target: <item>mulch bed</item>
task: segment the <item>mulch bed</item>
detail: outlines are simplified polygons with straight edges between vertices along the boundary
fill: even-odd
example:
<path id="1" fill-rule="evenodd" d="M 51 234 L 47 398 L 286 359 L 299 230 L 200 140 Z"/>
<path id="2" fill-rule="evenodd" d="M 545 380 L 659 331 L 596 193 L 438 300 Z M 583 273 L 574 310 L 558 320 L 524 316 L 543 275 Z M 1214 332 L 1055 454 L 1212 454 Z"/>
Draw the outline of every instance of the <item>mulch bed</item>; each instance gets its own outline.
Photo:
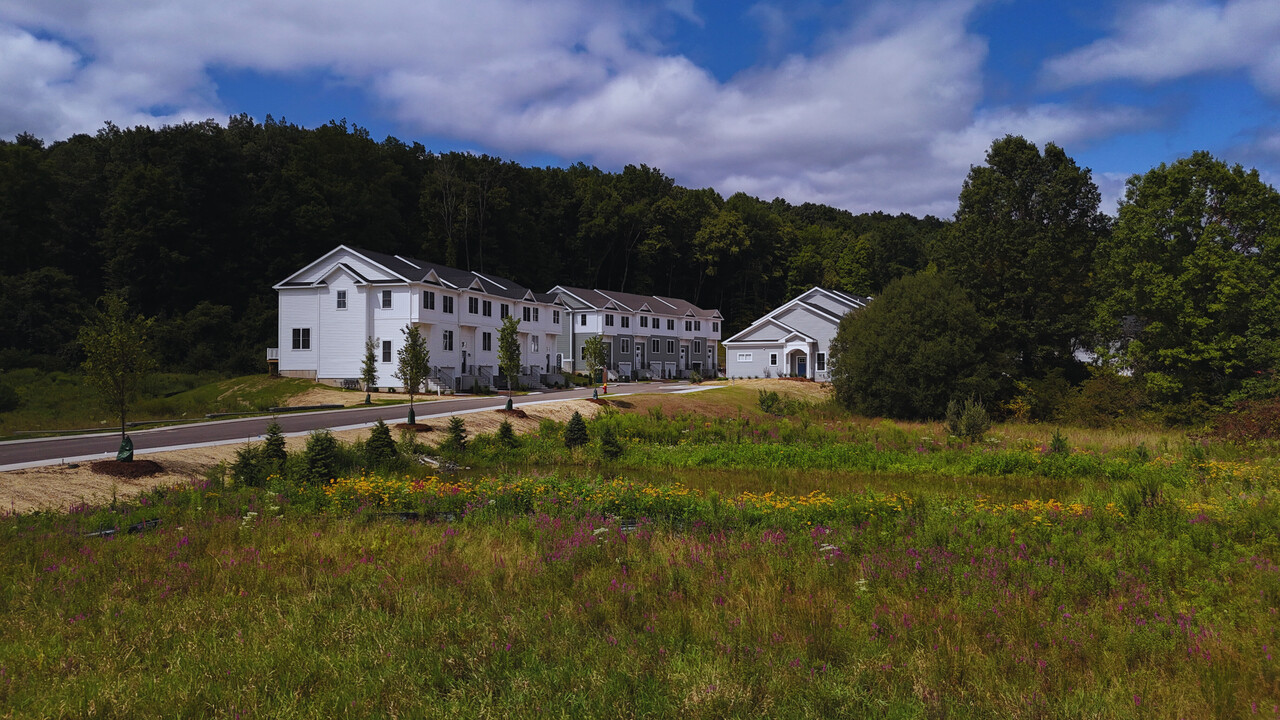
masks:
<path id="1" fill-rule="evenodd" d="M 395 430 L 410 430 L 420 433 L 430 432 L 434 429 L 430 426 L 425 424 L 398 423 L 392 426 Z"/>
<path id="2" fill-rule="evenodd" d="M 503 408 L 497 410 L 498 413 L 509 416 L 519 418 L 529 418 L 528 414 L 523 410 L 518 408 L 514 408 L 510 410 Z"/>
<path id="3" fill-rule="evenodd" d="M 95 473 L 114 477 L 127 478 L 138 478 L 151 476 L 163 472 L 164 468 L 157 462 L 150 460 L 135 460 L 128 462 L 123 462 L 116 460 L 106 460 L 96 461 L 90 464 L 90 468 Z"/>
<path id="4" fill-rule="evenodd" d="M 601 398 L 588 398 L 587 401 L 601 406 L 607 406 L 610 404 L 609 401 Z"/>
<path id="5" fill-rule="evenodd" d="M 797 382 L 801 382 L 810 383 L 815 382 L 813 379 L 805 377 L 782 376 L 774 379 L 783 380 Z"/>

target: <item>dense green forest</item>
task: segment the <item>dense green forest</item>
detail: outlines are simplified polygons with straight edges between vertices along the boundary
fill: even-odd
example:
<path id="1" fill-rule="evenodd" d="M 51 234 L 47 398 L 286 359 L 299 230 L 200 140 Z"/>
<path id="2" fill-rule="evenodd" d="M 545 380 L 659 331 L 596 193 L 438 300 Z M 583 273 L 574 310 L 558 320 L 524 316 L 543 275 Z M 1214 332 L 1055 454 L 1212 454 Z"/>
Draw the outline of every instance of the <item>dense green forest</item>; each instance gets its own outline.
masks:
<path id="1" fill-rule="evenodd" d="M 28 135 L 0 144 L 0 267 L 5 291 L 0 302 L 0 366 L 73 367 L 78 361 L 75 337 L 84 313 L 104 291 L 122 292 L 135 310 L 158 319 L 156 347 L 164 368 L 250 372 L 262 368 L 263 347 L 275 344 L 275 283 L 338 244 L 415 256 L 466 269 L 496 273 L 542 291 L 560 283 L 678 296 L 723 311 L 730 332 L 799 291 L 818 284 L 869 295 L 894 278 L 923 266 L 932 238 L 946 226 L 940 219 L 878 214 L 856 215 L 826 206 L 765 202 L 740 194 L 725 200 L 712 189 L 683 189 L 655 168 L 629 166 L 617 174 L 586 166 L 528 168 L 485 155 L 435 152 L 391 138 L 376 143 L 365 130 L 342 122 L 309 129 L 269 118 L 262 124 L 240 115 L 222 126 L 213 121 L 160 128 L 105 129 L 48 145 Z"/>
<path id="2" fill-rule="evenodd" d="M 1103 214 L 1092 175 L 1052 142 L 1040 148 L 1018 136 L 998 139 L 959 189 L 957 214 L 948 220 L 845 210 L 680 187 L 656 168 L 628 166 L 616 174 L 588 166 L 530 168 L 485 155 L 438 153 L 339 122 L 312 129 L 239 115 L 223 126 L 211 120 L 156 129 L 107 127 L 51 144 L 26 134 L 0 144 L 0 367 L 74 368 L 81 360 L 75 334 L 97 298 L 108 292 L 122 294 L 134 310 L 154 319 L 155 350 L 162 369 L 177 371 L 253 372 L 262 369 L 263 348 L 275 344 L 275 282 L 340 243 L 507 276 L 539 290 L 561 283 L 681 297 L 724 312 L 728 334 L 814 284 L 875 297 L 908 281 L 856 336 L 846 335 L 843 347 L 859 347 L 858 373 L 876 375 L 875 398 L 849 398 L 849 405 L 895 416 L 936 416 L 946 398 L 975 392 L 1007 416 L 1058 418 L 1074 406 L 1086 417 L 1120 417 L 1138 407 L 1175 408 L 1167 417 L 1194 417 L 1226 400 L 1275 395 L 1280 343 L 1280 196 L 1256 174 L 1200 153 L 1131 178 L 1116 219 Z M 934 375 L 952 380 L 926 401 L 915 385 Z M 1115 362 L 1082 363 L 1081 350 L 1098 351 Z M 959 311 L 964 323 L 942 320 Z"/>

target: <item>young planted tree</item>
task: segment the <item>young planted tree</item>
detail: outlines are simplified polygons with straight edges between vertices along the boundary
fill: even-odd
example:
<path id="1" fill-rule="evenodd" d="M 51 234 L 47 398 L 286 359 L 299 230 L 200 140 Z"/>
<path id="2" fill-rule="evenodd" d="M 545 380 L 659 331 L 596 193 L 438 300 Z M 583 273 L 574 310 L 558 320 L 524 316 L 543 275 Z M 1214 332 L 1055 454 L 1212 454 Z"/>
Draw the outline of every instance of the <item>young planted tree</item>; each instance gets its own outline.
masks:
<path id="1" fill-rule="evenodd" d="M 397 353 L 397 369 L 392 376 L 401 381 L 410 397 L 410 406 L 408 417 L 408 424 L 416 424 L 416 418 L 413 404 L 415 395 L 419 394 L 430 371 L 430 358 L 426 339 L 416 327 L 408 324 L 403 330 L 405 338 L 404 343 Z"/>
<path id="2" fill-rule="evenodd" d="M 149 347 L 150 335 L 154 320 L 132 315 L 126 301 L 118 295 L 110 294 L 100 299 L 98 308 L 87 324 L 80 329 L 79 339 L 86 356 L 82 367 L 90 384 L 100 396 L 105 406 L 120 419 L 121 445 L 118 460 L 132 460 L 132 444 L 125 433 L 128 408 L 136 396 L 140 384 L 156 366 Z"/>
<path id="3" fill-rule="evenodd" d="M 499 330 L 498 357 L 500 372 L 508 379 L 508 392 L 516 390 L 516 380 L 522 360 L 518 331 L 519 321 L 512 315 L 508 315 L 503 320 L 502 325 Z"/>
<path id="4" fill-rule="evenodd" d="M 607 364 L 606 348 L 602 336 L 596 335 L 587 339 L 584 343 L 584 361 L 587 367 L 590 383 L 594 386 L 596 373 Z"/>
<path id="5" fill-rule="evenodd" d="M 365 348 L 363 360 L 361 368 L 361 378 L 367 393 L 375 388 L 378 380 L 377 366 L 376 347 L 377 341 L 372 337 L 367 337 L 365 344 Z"/>

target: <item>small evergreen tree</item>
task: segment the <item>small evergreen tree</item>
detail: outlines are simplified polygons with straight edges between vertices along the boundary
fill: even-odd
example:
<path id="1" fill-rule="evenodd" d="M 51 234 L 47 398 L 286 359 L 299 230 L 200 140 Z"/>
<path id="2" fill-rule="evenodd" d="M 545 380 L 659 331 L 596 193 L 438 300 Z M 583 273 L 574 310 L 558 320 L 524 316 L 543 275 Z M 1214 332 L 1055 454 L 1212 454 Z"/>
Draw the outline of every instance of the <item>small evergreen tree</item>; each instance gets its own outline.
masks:
<path id="1" fill-rule="evenodd" d="M 365 349 L 364 356 L 361 368 L 361 379 L 367 393 L 376 387 L 378 380 L 376 349 L 376 339 L 372 337 L 367 337 L 365 344 Z"/>
<path id="2" fill-rule="evenodd" d="M 398 456 L 398 451 L 388 426 L 380 419 L 371 430 L 370 435 L 365 444 L 365 458 L 368 465 L 375 466 L 384 465 Z"/>
<path id="3" fill-rule="evenodd" d="M 571 449 L 585 445 L 589 442 L 589 438 L 585 422 L 579 412 L 575 411 L 568 423 L 565 429 L 564 436 L 564 443 L 566 447 Z"/>
<path id="4" fill-rule="evenodd" d="M 235 460 L 232 464 L 230 470 L 233 479 L 236 484 L 248 487 L 263 487 L 269 473 L 262 446 L 252 444 L 248 444 L 236 450 Z"/>
<path id="5" fill-rule="evenodd" d="M 519 441 L 514 432 L 513 427 L 509 420 L 504 420 L 500 425 L 497 432 L 497 440 L 505 447 L 514 449 L 519 446 Z"/>
<path id="6" fill-rule="evenodd" d="M 304 453 L 305 479 L 314 482 L 324 482 L 336 477 L 338 468 L 338 454 L 337 441 L 328 430 L 319 430 L 311 433 L 308 437 Z"/>
<path id="7" fill-rule="evenodd" d="M 947 404 L 946 422 L 950 434 L 975 442 L 981 441 L 992 424 L 988 414 L 982 403 L 970 398 L 962 404 L 954 399 Z"/>
<path id="8" fill-rule="evenodd" d="M 287 459 L 285 440 L 282 429 L 278 422 L 273 420 L 266 429 L 262 450 L 263 459 L 268 463 L 272 464 L 277 472 L 283 471 L 284 465 Z"/>
<path id="9" fill-rule="evenodd" d="M 441 445 L 441 450 L 460 454 L 465 452 L 467 447 L 467 432 L 463 419 L 459 416 L 451 416 L 449 423 L 445 440 Z"/>
<path id="10" fill-rule="evenodd" d="M 600 450 L 603 457 L 608 460 L 612 461 L 618 459 L 623 453 L 623 447 L 612 427 L 613 426 L 606 425 L 601 433 L 600 440 Z"/>

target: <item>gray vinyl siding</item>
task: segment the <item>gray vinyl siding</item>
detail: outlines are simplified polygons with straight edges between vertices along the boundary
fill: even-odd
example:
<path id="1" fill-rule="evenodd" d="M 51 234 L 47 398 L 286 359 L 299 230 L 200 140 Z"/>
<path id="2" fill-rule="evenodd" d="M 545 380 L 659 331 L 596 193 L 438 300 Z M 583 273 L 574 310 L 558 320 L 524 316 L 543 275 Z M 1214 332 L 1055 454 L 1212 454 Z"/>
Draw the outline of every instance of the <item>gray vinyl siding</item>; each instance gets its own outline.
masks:
<path id="1" fill-rule="evenodd" d="M 726 346 L 726 373 L 729 377 L 738 378 L 764 377 L 767 370 L 770 377 L 778 377 L 780 373 L 785 374 L 786 369 L 785 365 L 786 361 L 782 344 L 773 344 L 754 347 L 736 347 Z M 750 362 L 741 362 L 737 360 L 738 353 L 749 353 L 753 356 Z M 776 354 L 778 358 L 778 365 L 772 367 L 769 363 L 769 354 Z"/>

